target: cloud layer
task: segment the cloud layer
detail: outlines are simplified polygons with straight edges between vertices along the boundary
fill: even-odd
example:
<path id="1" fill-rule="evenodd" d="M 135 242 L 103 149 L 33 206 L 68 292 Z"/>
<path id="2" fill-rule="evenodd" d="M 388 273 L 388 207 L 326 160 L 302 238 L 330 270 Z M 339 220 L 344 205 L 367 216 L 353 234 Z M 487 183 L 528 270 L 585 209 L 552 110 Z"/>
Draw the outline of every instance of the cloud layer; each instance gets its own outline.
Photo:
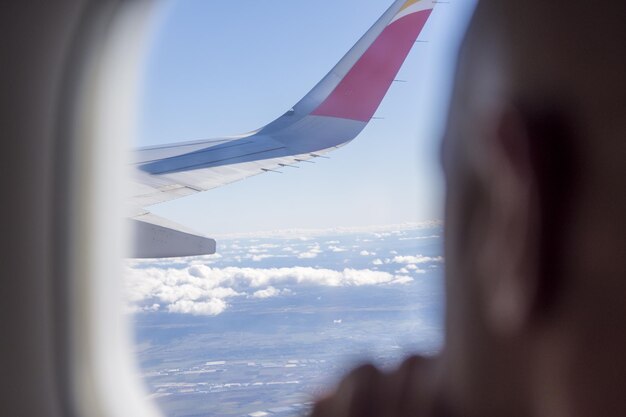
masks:
<path id="1" fill-rule="evenodd" d="M 191 265 L 184 268 L 141 268 L 127 267 L 126 279 L 128 299 L 132 306 L 131 311 L 148 311 L 162 310 L 173 313 L 181 313 L 197 315 L 217 315 L 224 312 L 229 306 L 229 300 L 238 297 L 243 297 L 264 299 L 289 294 L 291 289 L 285 287 L 303 286 L 345 287 L 350 286 L 381 285 L 393 285 L 406 284 L 412 281 L 412 277 L 365 269 L 353 269 L 347 268 L 340 271 L 307 267 L 275 268 L 241 268 L 237 267 L 213 268 L 206 265 Z"/>
<path id="2" fill-rule="evenodd" d="M 261 303 L 268 299 L 291 296 L 297 293 L 302 295 L 314 287 L 346 287 L 408 284 L 431 272 L 440 273 L 443 262 L 440 239 L 441 225 L 435 221 L 430 223 L 368 228 L 359 231 L 351 229 L 334 230 L 332 234 L 320 235 L 314 231 L 286 233 L 287 237 L 233 239 L 220 241 L 219 254 L 204 257 L 128 261 L 126 278 L 130 311 L 161 312 L 201 315 L 218 315 L 242 301 Z"/>

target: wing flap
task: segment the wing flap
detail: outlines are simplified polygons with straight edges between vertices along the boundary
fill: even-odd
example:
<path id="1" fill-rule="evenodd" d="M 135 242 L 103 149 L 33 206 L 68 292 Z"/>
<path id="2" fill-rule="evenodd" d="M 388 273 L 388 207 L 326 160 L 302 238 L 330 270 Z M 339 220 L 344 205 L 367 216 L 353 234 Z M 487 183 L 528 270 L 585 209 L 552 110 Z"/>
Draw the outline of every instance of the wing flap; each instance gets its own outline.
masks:
<path id="1" fill-rule="evenodd" d="M 185 229 L 184 227 L 150 213 L 149 213 L 130 220 L 132 224 L 132 229 L 134 236 L 133 258 L 164 258 L 206 255 L 214 254 L 216 250 L 216 243 L 214 239 L 199 235 Z"/>

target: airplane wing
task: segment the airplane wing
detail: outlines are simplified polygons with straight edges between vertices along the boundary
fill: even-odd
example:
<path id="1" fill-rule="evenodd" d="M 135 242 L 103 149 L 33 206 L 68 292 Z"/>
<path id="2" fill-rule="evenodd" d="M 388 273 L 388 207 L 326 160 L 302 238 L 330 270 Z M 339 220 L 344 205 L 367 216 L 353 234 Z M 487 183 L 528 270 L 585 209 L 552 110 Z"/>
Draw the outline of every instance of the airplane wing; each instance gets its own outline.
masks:
<path id="1" fill-rule="evenodd" d="M 285 114 L 257 131 L 235 137 L 187 142 L 143 148 L 135 151 L 133 162 L 133 194 L 130 201 L 137 240 L 135 257 L 169 257 L 215 253 L 214 240 L 199 236 L 150 213 L 146 207 L 217 187 L 255 175 L 278 170 L 317 158 L 353 140 L 371 120 L 430 16 L 436 0 L 396 0 L 384 14 L 325 77 L 301 100 Z"/>

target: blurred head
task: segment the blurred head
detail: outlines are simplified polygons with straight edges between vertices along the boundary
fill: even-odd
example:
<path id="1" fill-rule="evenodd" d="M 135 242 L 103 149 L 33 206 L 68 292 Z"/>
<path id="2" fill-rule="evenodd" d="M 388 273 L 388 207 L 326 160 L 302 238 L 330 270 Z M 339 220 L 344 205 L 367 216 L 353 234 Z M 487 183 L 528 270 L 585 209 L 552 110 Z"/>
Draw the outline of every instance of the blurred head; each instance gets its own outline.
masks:
<path id="1" fill-rule="evenodd" d="M 564 2 L 544 1 L 480 0 L 461 52 L 456 82 L 442 154 L 447 181 L 446 223 L 447 311 L 446 383 L 452 405 L 464 416 L 541 415 L 559 416 L 626 415 L 626 396 L 621 392 L 626 380 L 626 141 L 626 3 L 614 0 L 597 4 L 579 0 Z"/>

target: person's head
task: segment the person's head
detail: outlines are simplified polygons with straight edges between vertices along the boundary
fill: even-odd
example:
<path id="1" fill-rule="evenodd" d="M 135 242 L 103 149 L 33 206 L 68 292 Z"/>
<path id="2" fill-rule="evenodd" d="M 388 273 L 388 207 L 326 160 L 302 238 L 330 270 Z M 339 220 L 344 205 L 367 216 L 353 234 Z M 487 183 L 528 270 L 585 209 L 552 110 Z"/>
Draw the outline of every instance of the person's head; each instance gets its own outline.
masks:
<path id="1" fill-rule="evenodd" d="M 626 313 L 626 2 L 611 0 L 599 3 L 577 0 L 565 2 L 546 1 L 480 0 L 461 52 L 442 157 L 447 179 L 446 226 L 447 310 L 446 381 L 453 406 L 465 416 L 514 415 L 586 416 L 626 415 Z"/>

